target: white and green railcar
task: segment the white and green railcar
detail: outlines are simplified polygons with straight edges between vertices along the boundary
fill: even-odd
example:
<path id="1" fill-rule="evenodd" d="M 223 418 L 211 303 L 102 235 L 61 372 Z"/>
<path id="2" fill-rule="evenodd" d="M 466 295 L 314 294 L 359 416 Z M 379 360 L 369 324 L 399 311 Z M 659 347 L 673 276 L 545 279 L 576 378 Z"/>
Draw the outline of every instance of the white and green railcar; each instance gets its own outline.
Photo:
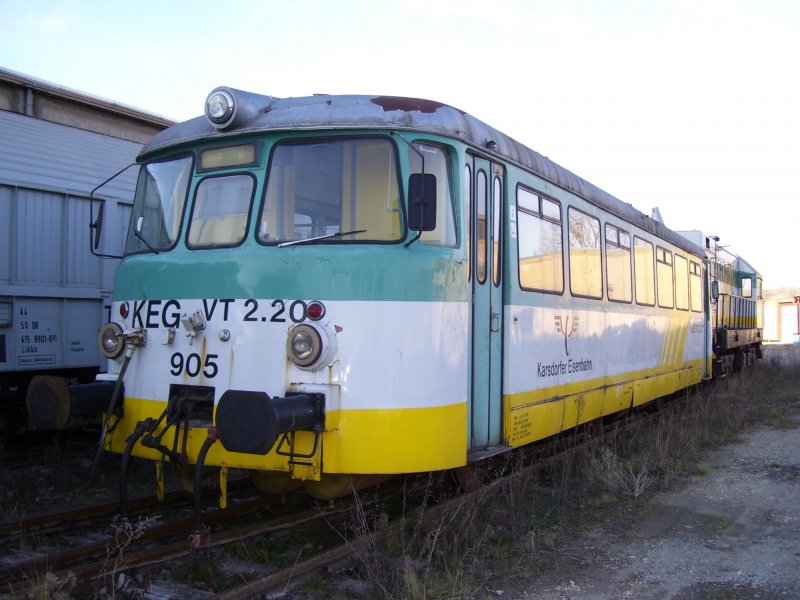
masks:
<path id="1" fill-rule="evenodd" d="M 707 260 L 704 249 L 466 113 L 436 102 L 396 97 L 334 96 L 282 99 L 218 87 L 207 98 L 206 115 L 164 130 L 145 145 L 125 254 L 116 274 L 112 316 L 99 341 L 111 364 L 104 380 L 121 382 L 103 442 L 107 450 L 140 457 L 219 467 L 223 482 L 229 467 L 250 469 L 265 489 L 275 491 L 299 483 L 317 497 L 332 497 L 393 474 L 453 469 L 672 393 L 711 376 L 713 354 Z"/>

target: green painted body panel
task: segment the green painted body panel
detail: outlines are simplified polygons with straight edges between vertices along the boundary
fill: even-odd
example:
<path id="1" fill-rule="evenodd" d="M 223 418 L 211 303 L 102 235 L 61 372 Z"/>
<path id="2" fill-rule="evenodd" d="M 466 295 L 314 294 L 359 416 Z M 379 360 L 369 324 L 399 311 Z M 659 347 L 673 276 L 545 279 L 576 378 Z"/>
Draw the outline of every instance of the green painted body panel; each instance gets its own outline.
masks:
<path id="1" fill-rule="evenodd" d="M 469 297 L 466 266 L 462 249 L 429 247 L 418 242 L 407 248 L 400 244 L 331 244 L 299 245 L 285 248 L 261 246 L 253 242 L 251 247 L 188 251 L 180 248 L 160 254 L 143 254 L 127 257 L 117 270 L 114 300 L 134 300 L 180 298 L 283 298 L 374 301 L 390 300 L 411 301 L 467 301 Z"/>

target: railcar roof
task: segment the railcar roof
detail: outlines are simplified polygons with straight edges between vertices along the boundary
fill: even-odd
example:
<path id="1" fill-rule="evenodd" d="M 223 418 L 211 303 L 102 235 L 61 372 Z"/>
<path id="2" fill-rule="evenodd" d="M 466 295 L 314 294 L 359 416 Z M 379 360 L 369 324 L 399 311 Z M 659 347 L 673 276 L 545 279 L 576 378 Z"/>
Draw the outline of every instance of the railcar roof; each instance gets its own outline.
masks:
<path id="1" fill-rule="evenodd" d="M 143 147 L 138 160 L 144 160 L 154 153 L 172 146 L 203 139 L 224 139 L 243 134 L 265 131 L 329 130 L 386 128 L 400 131 L 407 130 L 428 132 L 456 138 L 479 148 L 485 153 L 503 158 L 530 170 L 542 178 L 581 197 L 595 205 L 700 257 L 705 256 L 703 249 L 636 209 L 464 111 L 435 101 L 402 97 L 354 95 L 321 95 L 293 98 L 280 98 L 244 93 L 249 102 L 259 104 L 256 116 L 240 126 L 219 131 L 203 116 L 173 126 L 157 134 Z M 487 149 L 488 142 L 494 142 L 492 150 Z"/>

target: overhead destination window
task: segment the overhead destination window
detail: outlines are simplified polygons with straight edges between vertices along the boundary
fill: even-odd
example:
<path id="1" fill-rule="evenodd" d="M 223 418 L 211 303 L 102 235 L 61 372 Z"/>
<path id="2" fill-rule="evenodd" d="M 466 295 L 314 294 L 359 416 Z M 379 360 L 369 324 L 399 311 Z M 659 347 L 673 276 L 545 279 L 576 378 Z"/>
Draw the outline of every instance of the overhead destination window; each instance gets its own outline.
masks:
<path id="1" fill-rule="evenodd" d="M 207 170 L 238 166 L 250 166 L 256 164 L 256 150 L 254 144 L 246 144 L 242 145 L 230 146 L 205 150 L 201 152 L 200 165 L 201 170 Z"/>

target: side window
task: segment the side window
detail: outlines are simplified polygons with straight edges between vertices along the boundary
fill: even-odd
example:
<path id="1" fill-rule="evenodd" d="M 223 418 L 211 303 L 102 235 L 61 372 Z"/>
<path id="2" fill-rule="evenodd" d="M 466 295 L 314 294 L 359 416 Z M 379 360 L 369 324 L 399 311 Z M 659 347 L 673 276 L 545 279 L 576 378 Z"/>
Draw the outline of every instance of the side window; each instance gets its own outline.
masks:
<path id="1" fill-rule="evenodd" d="M 610 224 L 605 225 L 605 236 L 607 293 L 609 300 L 614 301 L 631 303 L 632 296 L 631 238 L 630 234 Z"/>
<path id="2" fill-rule="evenodd" d="M 493 285 L 499 286 L 501 279 L 502 266 L 501 259 L 500 227 L 502 215 L 501 216 L 502 196 L 502 185 L 500 177 L 495 175 L 493 179 L 493 211 L 492 215 L 493 229 L 492 279 Z"/>
<path id="3" fill-rule="evenodd" d="M 466 204 L 468 207 L 468 215 L 469 231 L 466 237 L 467 243 L 466 254 L 468 262 L 467 266 L 467 270 L 469 274 L 469 278 L 471 281 L 472 273 L 471 264 L 468 263 L 472 260 L 471 247 L 472 233 L 472 216 L 472 171 L 470 165 L 465 165 L 464 174 L 463 196 L 466 200 Z"/>
<path id="4" fill-rule="evenodd" d="M 176 244 L 180 231 L 193 163 L 192 157 L 185 156 L 177 158 L 145 164 L 140 170 L 131 214 L 125 251 L 126 254 L 150 249 L 167 250 Z"/>
<path id="5" fill-rule="evenodd" d="M 675 292 L 675 305 L 678 310 L 689 310 L 689 280 L 688 259 L 675 253 L 674 258 Z"/>
<path id="6" fill-rule="evenodd" d="M 487 254 L 488 250 L 487 243 L 487 183 L 488 185 L 486 172 L 482 170 L 477 172 L 476 209 L 476 234 L 477 246 L 475 249 L 476 278 L 478 283 L 482 284 L 486 281 L 487 273 Z"/>
<path id="7" fill-rule="evenodd" d="M 664 248 L 657 247 L 656 254 L 658 305 L 664 308 L 672 308 L 674 304 L 673 274 L 672 253 Z"/>
<path id="8" fill-rule="evenodd" d="M 561 206 L 555 201 L 544 197 L 532 191 L 520 186 L 517 190 L 518 265 L 520 286 L 524 289 L 529 290 L 562 293 L 564 288 Z"/>
<path id="9" fill-rule="evenodd" d="M 742 278 L 741 284 L 742 292 L 742 296 L 746 298 L 753 298 L 753 280 L 750 276 Z"/>
<path id="10" fill-rule="evenodd" d="M 647 241 L 635 236 L 634 239 L 634 263 L 636 302 L 641 305 L 654 306 L 655 302 L 654 250 L 653 245 Z"/>
<path id="11" fill-rule="evenodd" d="M 205 178 L 197 187 L 188 233 L 187 242 L 188 247 L 222 247 L 238 245 L 243 241 L 246 231 L 254 187 L 254 180 L 249 174 L 234 175 Z"/>
<path id="12" fill-rule="evenodd" d="M 455 246 L 457 242 L 454 220 L 452 189 L 452 178 L 450 174 L 450 163 L 448 154 L 443 148 L 425 143 L 414 143 L 408 154 L 409 162 L 412 173 L 422 173 L 422 160 L 424 156 L 424 170 L 426 174 L 433 174 L 436 178 L 436 191 L 437 203 L 436 226 L 434 230 L 421 233 L 420 241 L 427 244 L 447 246 Z"/>
<path id="13" fill-rule="evenodd" d="M 695 312 L 702 312 L 703 308 L 703 300 L 701 270 L 701 264 L 690 260 L 690 292 L 691 310 Z"/>
<path id="14" fill-rule="evenodd" d="M 272 150 L 264 198 L 258 226 L 258 242 L 265 244 L 277 244 L 329 237 L 334 243 L 371 241 L 390 242 L 401 240 L 405 232 L 399 182 L 399 167 L 394 144 L 386 138 L 366 137 L 331 140 L 287 140 L 276 145 Z"/>
<path id="15" fill-rule="evenodd" d="M 573 295 L 595 298 L 602 298 L 602 278 L 600 224 L 600 220 L 574 208 L 569 207 L 569 266 L 570 288 Z"/>

